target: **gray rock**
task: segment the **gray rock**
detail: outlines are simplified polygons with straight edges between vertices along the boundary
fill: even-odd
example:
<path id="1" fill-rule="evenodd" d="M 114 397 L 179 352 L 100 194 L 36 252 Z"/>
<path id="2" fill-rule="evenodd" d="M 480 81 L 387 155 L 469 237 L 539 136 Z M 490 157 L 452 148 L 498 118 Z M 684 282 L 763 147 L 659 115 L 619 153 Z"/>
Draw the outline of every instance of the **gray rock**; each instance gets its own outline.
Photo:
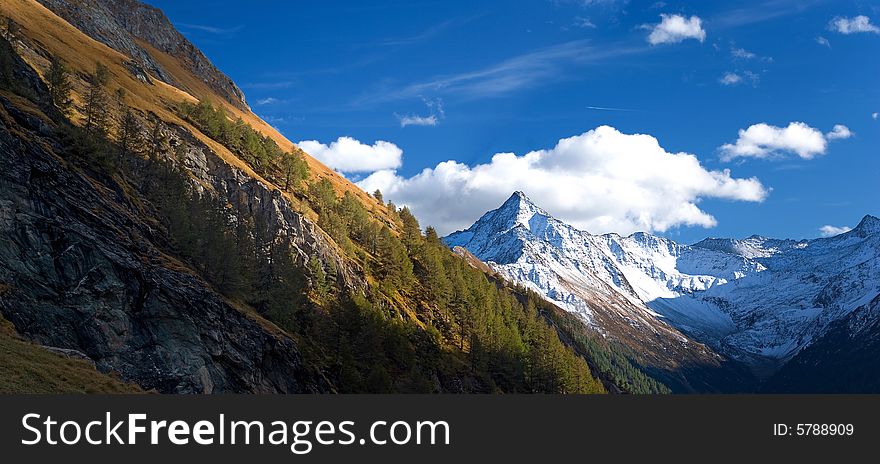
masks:
<path id="1" fill-rule="evenodd" d="M 149 81 L 149 75 L 137 69 L 142 68 L 162 81 L 196 94 L 195 90 L 177 80 L 142 46 L 136 41 L 140 40 L 161 51 L 177 58 L 183 66 L 204 82 L 219 95 L 241 109 L 248 109 L 244 95 L 232 80 L 216 68 L 202 52 L 178 32 L 161 10 L 134 0 L 37 0 L 46 7 L 92 38 L 132 58 L 137 65 L 129 68 L 134 75 L 145 82 Z"/>
<path id="2" fill-rule="evenodd" d="M 103 372 L 113 371 L 145 388 L 167 393 L 244 392 L 316 392 L 331 389 L 319 373 L 305 364 L 294 341 L 239 311 L 183 266 L 164 255 L 154 243 L 152 228 L 120 194 L 96 183 L 50 148 L 60 144 L 37 133 L 29 121 L 15 118 L 11 102 L 0 98 L 0 257 L 0 283 L 9 288 L 0 297 L 0 312 L 23 335 L 40 344 L 83 353 Z"/>

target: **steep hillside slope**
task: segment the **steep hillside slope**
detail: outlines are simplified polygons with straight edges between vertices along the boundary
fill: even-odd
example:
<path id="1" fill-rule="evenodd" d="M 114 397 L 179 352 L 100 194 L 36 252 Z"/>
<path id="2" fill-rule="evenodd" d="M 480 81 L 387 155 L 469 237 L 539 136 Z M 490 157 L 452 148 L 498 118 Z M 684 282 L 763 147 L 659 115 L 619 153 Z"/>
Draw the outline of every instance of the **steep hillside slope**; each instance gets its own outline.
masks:
<path id="1" fill-rule="evenodd" d="M 116 371 L 145 388 L 166 392 L 307 392 L 329 388 L 314 381 L 290 338 L 264 330 L 260 322 L 235 308 L 156 247 L 154 226 L 126 196 L 125 186 L 72 164 L 58 137 L 61 127 L 38 107 L 16 95 L 4 92 L 0 97 L 0 227 L 0 281 L 5 289 L 0 300 L 0 312 L 24 335 L 40 344 L 83 352 L 104 372 Z M 29 94 L 46 95 L 37 76 L 19 67 L 20 82 L 30 83 Z"/>
<path id="2" fill-rule="evenodd" d="M 238 118 L 278 144 L 283 151 L 298 151 L 308 162 L 313 180 L 328 179 L 340 195 L 350 193 L 360 200 L 375 217 L 388 224 L 394 224 L 385 208 L 369 195 L 337 173 L 298 149 L 275 129 L 250 111 L 232 103 L 209 82 L 222 77 L 207 77 L 193 71 L 185 54 L 172 55 L 174 48 L 166 45 L 174 40 L 149 37 L 147 23 L 138 34 L 128 33 L 127 22 L 135 20 L 125 15 L 127 11 L 147 11 L 149 18 L 161 13 L 134 0 L 121 2 L 140 6 L 121 8 L 116 1 L 96 0 L 45 1 L 45 5 L 58 9 L 52 11 L 36 0 L 11 0 L 0 3 L 0 15 L 11 18 L 21 30 L 16 42 L 17 52 L 41 75 L 47 71 L 52 57 L 60 58 L 79 77 L 74 84 L 74 113 L 70 117 L 75 123 L 81 121 L 82 96 L 85 91 L 84 77 L 93 72 L 97 62 L 109 68 L 114 85 L 126 91 L 125 103 L 140 112 L 156 116 L 169 125 L 182 127 L 206 145 L 225 162 L 292 200 L 294 207 L 301 205 L 288 192 L 256 172 L 222 144 L 210 138 L 181 118 L 176 109 L 182 101 L 194 102 L 202 100 L 223 106 L 232 120 Z M 143 59 L 153 62 L 174 85 L 166 83 L 140 64 Z M 173 38 L 177 32 L 164 18 L 156 34 Z M 315 219 L 314 212 L 299 206 L 298 211 Z M 84 30 L 79 29 L 63 18 L 68 15 Z M 128 54 L 131 48 L 135 48 L 134 57 Z"/>

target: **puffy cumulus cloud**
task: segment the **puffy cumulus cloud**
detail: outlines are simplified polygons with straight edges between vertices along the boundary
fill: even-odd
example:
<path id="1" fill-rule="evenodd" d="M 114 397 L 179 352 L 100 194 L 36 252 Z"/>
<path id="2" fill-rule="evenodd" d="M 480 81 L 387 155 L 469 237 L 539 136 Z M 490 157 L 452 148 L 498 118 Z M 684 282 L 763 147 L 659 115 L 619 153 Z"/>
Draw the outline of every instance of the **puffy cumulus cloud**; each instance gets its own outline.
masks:
<path id="1" fill-rule="evenodd" d="M 326 165 L 338 171 L 349 173 L 373 172 L 386 169 L 395 169 L 401 166 L 402 160 L 402 150 L 394 144 L 386 141 L 378 141 L 371 145 L 364 144 L 357 140 L 350 137 L 340 137 L 329 145 L 314 141 L 303 141 L 296 143 L 299 147 Z"/>
<path id="2" fill-rule="evenodd" d="M 843 34 L 866 33 L 875 33 L 880 34 L 880 27 L 872 24 L 868 16 L 860 15 L 852 18 L 841 17 L 837 17 L 831 20 L 829 24 L 829 29 Z"/>
<path id="3" fill-rule="evenodd" d="M 688 39 L 695 39 L 703 42 L 706 37 L 706 31 L 702 28 L 702 19 L 694 15 L 687 19 L 683 16 L 675 14 L 671 15 L 661 14 L 661 23 L 647 26 L 651 31 L 647 39 L 650 44 L 654 45 L 672 43 L 678 43 Z"/>
<path id="4" fill-rule="evenodd" d="M 829 140 L 833 140 L 844 139 L 850 138 L 853 134 L 850 129 L 846 126 L 838 124 L 833 127 L 832 131 L 826 134 L 826 138 Z"/>
<path id="5" fill-rule="evenodd" d="M 847 226 L 839 226 L 826 225 L 819 228 L 819 231 L 822 237 L 830 237 L 842 234 L 850 231 L 852 229 Z"/>
<path id="6" fill-rule="evenodd" d="M 537 203 L 566 222 L 593 233 L 617 232 L 625 234 L 637 231 L 664 231 L 680 225 L 711 227 L 716 224 L 715 218 L 698 206 L 702 198 L 712 198 L 757 202 L 768 196 L 768 191 L 757 178 L 733 178 L 729 170 L 715 171 L 707 170 L 694 155 L 686 153 L 668 153 L 653 136 L 624 134 L 612 127 L 602 126 L 583 134 L 562 140 L 552 149 L 535 151 L 519 156 L 512 153 L 496 153 L 488 163 L 470 166 L 454 161 L 446 161 L 409 178 L 401 177 L 391 170 L 376 172 L 358 183 L 366 191 L 381 190 L 386 198 L 400 205 L 407 205 L 416 213 L 424 225 L 433 225 L 443 234 L 467 227 L 487 211 L 496 208 L 516 190 L 524 191 Z"/>
<path id="7" fill-rule="evenodd" d="M 836 125 L 830 133 L 824 134 L 820 131 L 802 122 L 792 122 L 786 127 L 777 127 L 763 123 L 755 124 L 746 129 L 739 131 L 739 136 L 735 143 L 723 145 L 720 149 L 722 159 L 728 161 L 740 157 L 766 158 L 785 153 L 794 153 L 804 159 L 810 159 L 826 153 L 829 140 L 844 139 L 853 135 L 846 126 Z"/>

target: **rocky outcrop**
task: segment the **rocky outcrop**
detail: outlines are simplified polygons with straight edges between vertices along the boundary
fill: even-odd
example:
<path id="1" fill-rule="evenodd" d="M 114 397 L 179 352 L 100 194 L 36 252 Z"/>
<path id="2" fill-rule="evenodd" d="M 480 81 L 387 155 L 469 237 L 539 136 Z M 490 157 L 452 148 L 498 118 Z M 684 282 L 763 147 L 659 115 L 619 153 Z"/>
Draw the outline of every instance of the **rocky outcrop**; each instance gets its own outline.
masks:
<path id="1" fill-rule="evenodd" d="M 244 95 L 232 80 L 217 69 L 203 53 L 177 31 L 161 10 L 134 0 L 37 0 L 42 4 L 92 38 L 132 58 L 138 65 L 162 81 L 197 94 L 167 70 L 137 41 L 145 42 L 153 47 L 178 59 L 182 66 L 205 83 L 218 94 L 240 109 L 248 109 Z"/>
<path id="2" fill-rule="evenodd" d="M 212 195 L 218 195 L 235 208 L 239 216 L 248 218 L 266 225 L 270 235 L 291 244 L 301 263 L 305 263 L 311 256 L 316 256 L 326 267 L 335 269 L 344 287 L 355 290 L 363 290 L 366 286 L 363 270 L 345 258 L 325 232 L 295 209 L 290 200 L 278 190 L 234 167 L 226 162 L 183 128 L 175 127 L 168 134 L 172 144 L 186 146 L 181 159 L 169 158 L 174 162 L 180 162 L 192 175 L 195 180 L 194 187 L 210 186 Z"/>

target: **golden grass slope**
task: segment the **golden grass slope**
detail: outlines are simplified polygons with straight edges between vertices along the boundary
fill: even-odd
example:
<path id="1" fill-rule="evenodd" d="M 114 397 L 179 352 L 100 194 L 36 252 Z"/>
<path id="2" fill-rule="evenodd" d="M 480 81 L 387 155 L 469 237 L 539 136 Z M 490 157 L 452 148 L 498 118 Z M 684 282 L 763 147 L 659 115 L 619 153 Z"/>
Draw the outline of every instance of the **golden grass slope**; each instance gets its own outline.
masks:
<path id="1" fill-rule="evenodd" d="M 111 90 L 120 87 L 126 89 L 126 104 L 145 113 L 153 113 L 167 123 L 184 126 L 226 162 L 274 189 L 282 190 L 253 171 L 249 166 L 220 144 L 214 141 L 177 116 L 173 108 L 180 102 L 207 99 L 216 105 L 223 104 L 231 118 L 240 117 L 258 131 L 274 140 L 283 150 L 292 150 L 296 146 L 275 129 L 252 112 L 239 110 L 214 93 L 207 85 L 184 68 L 177 59 L 154 48 L 143 42 L 139 42 L 174 78 L 193 90 L 194 95 L 155 79 L 151 84 L 142 82 L 133 75 L 125 64 L 128 57 L 87 36 L 35 0 L 3 0 L 0 4 L 0 15 L 10 17 L 19 24 L 22 33 L 28 40 L 15 44 L 17 50 L 30 65 L 42 76 L 48 68 L 52 56 L 57 56 L 66 62 L 73 72 L 82 77 L 93 72 L 97 61 L 109 67 L 111 75 Z M 328 178 L 341 196 L 348 191 L 355 195 L 376 218 L 388 223 L 394 222 L 385 208 L 358 187 L 302 150 L 309 165 L 312 179 Z M 86 82 L 76 78 L 73 97 L 76 105 L 80 105 Z M 72 120 L 77 123 L 81 118 L 74 112 Z"/>
<path id="2" fill-rule="evenodd" d="M 37 394 L 72 393 L 138 393 L 143 391 L 137 386 L 99 372 L 90 364 L 84 360 L 67 358 L 19 338 L 11 324 L 0 316 L 0 394 L 14 394 L 18 393 Z"/>

